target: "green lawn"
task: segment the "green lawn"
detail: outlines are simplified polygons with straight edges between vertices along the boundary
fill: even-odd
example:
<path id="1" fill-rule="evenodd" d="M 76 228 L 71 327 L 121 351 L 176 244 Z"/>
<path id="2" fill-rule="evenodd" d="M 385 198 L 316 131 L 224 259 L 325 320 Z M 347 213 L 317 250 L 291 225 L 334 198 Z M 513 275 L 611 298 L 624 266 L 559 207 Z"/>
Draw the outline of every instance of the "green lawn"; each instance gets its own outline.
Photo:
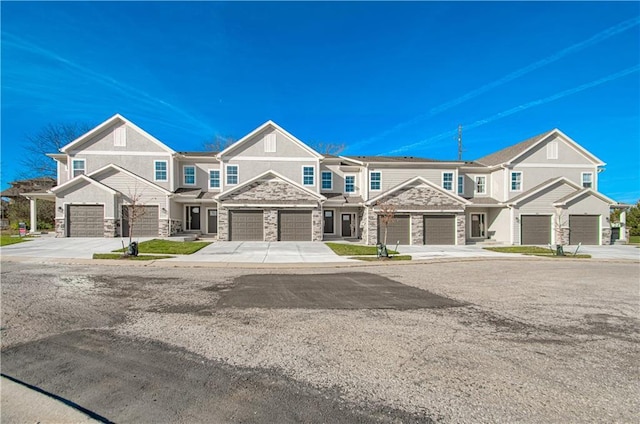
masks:
<path id="1" fill-rule="evenodd" d="M 640 236 L 630 236 L 629 244 L 640 244 Z"/>
<path id="2" fill-rule="evenodd" d="M 351 257 L 350 259 L 355 259 L 363 261 L 405 261 L 412 260 L 412 257 L 409 255 L 395 255 L 397 256 L 392 256 L 388 258 L 381 258 L 370 256 Z"/>
<path id="3" fill-rule="evenodd" d="M 181 254 L 185 255 L 192 254 L 212 243 L 210 242 L 183 242 L 154 239 L 149 241 L 139 242 L 138 247 L 139 253 L 164 254 Z M 123 249 L 114 250 L 113 252 L 122 252 L 126 251 L 126 247 L 123 251 Z"/>
<path id="4" fill-rule="evenodd" d="M 372 255 L 377 255 L 377 250 L 376 246 L 368 246 L 347 244 L 327 242 L 326 245 L 334 251 L 337 255 L 342 256 L 349 256 Z M 388 250 L 388 254 L 396 254 L 399 252 L 392 250 Z"/>
<path id="5" fill-rule="evenodd" d="M 93 259 L 122 259 L 143 261 L 172 258 L 174 256 L 162 255 L 149 255 L 129 256 L 125 256 L 119 253 L 108 253 L 104 254 L 94 253 L 93 255 Z"/>
<path id="6" fill-rule="evenodd" d="M 564 250 L 565 256 L 556 256 L 549 248 L 545 248 L 536 246 L 507 246 L 505 247 L 484 247 L 484 249 L 497 252 L 504 253 L 515 253 L 519 254 L 541 256 L 548 257 L 561 258 L 565 257 L 574 258 L 591 258 L 591 256 L 587 254 L 578 254 L 574 256 L 572 251 L 576 251 L 574 246 L 573 248 Z"/>
<path id="7" fill-rule="evenodd" d="M 28 241 L 29 240 L 23 237 L 14 237 L 3 235 L 1 236 L 0 237 L 0 246 L 4 246 L 14 244 L 20 243 L 26 241 Z"/>

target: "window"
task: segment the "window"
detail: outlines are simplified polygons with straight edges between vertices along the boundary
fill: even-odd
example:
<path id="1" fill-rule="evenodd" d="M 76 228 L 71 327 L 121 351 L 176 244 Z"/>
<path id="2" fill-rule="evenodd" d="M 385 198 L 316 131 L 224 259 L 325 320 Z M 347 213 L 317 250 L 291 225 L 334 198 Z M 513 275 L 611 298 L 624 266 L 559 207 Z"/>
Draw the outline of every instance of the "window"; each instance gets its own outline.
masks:
<path id="1" fill-rule="evenodd" d="M 593 188 L 593 173 L 589 172 L 584 172 L 586 173 L 582 173 L 582 186 L 585 188 Z"/>
<path id="2" fill-rule="evenodd" d="M 127 127 L 123 126 L 121 127 L 115 128 L 114 133 L 114 146 L 119 147 L 126 147 L 126 128 Z"/>
<path id="3" fill-rule="evenodd" d="M 226 184 L 230 185 L 234 185 L 238 184 L 238 176 L 239 174 L 238 165 L 227 165 L 226 170 Z"/>
<path id="4" fill-rule="evenodd" d="M 442 185 L 445 190 L 452 191 L 453 189 L 453 175 L 455 175 L 451 172 L 444 172 L 442 175 L 443 181 Z"/>
<path id="5" fill-rule="evenodd" d="M 476 194 L 486 194 L 486 177 L 484 176 L 476 176 L 475 179 L 475 186 Z"/>
<path id="6" fill-rule="evenodd" d="M 460 195 L 464 194 L 464 176 L 460 176 L 459 174 L 458 179 L 458 184 L 457 191 Z"/>
<path id="7" fill-rule="evenodd" d="M 381 172 L 371 172 L 370 175 L 370 190 L 375 191 L 377 191 L 381 190 Z"/>
<path id="8" fill-rule="evenodd" d="M 209 170 L 209 187 L 212 188 L 220 188 L 220 171 L 218 170 Z"/>
<path id="9" fill-rule="evenodd" d="M 332 190 L 332 172 L 328 171 L 323 171 L 321 175 L 322 177 L 322 189 Z"/>
<path id="10" fill-rule="evenodd" d="M 266 134 L 264 137 L 264 151 L 267 152 L 276 152 L 276 136 L 275 132 L 270 134 Z"/>
<path id="11" fill-rule="evenodd" d="M 167 165 L 167 161 L 154 161 L 154 181 L 164 181 L 164 182 L 168 181 Z"/>
<path id="12" fill-rule="evenodd" d="M 552 141 L 547 144 L 547 159 L 558 159 L 558 142 L 556 141 Z"/>
<path id="13" fill-rule="evenodd" d="M 196 181 L 195 168 L 195 166 L 184 166 L 183 170 L 184 172 L 184 184 L 187 185 L 195 185 Z"/>
<path id="14" fill-rule="evenodd" d="M 521 191 L 522 189 L 522 172 L 516 171 L 512 172 L 511 173 L 511 191 Z"/>
<path id="15" fill-rule="evenodd" d="M 314 179 L 314 167 L 312 166 L 303 166 L 303 185 L 307 186 L 311 186 L 315 184 Z"/>
<path id="16" fill-rule="evenodd" d="M 353 175 L 347 175 L 349 176 L 345 176 L 345 193 L 354 193 L 355 191 L 355 176 Z"/>
<path id="17" fill-rule="evenodd" d="M 85 174 L 86 168 L 85 159 L 73 159 L 72 164 L 72 178 L 75 177 L 79 175 Z"/>

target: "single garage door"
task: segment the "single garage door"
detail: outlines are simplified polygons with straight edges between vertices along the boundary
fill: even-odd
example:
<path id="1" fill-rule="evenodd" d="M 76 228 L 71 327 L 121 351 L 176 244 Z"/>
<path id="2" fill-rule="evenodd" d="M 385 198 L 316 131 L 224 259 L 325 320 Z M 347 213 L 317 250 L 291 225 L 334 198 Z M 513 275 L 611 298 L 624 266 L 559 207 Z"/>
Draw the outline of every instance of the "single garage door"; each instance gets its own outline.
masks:
<path id="1" fill-rule="evenodd" d="M 312 215 L 311 211 L 279 211 L 278 224 L 278 241 L 312 241 Z"/>
<path id="2" fill-rule="evenodd" d="M 230 232 L 229 239 L 235 241 L 264 241 L 263 228 L 263 211 L 251 211 L 237 210 L 235 211 L 230 211 Z"/>
<path id="3" fill-rule="evenodd" d="M 136 207 L 137 210 L 135 214 L 136 221 L 134 225 L 134 231 L 133 235 L 136 237 L 157 237 L 159 234 L 159 215 L 158 206 L 141 205 Z M 129 237 L 130 218 L 129 211 L 130 206 L 123 205 L 122 210 L 122 237 Z"/>
<path id="4" fill-rule="evenodd" d="M 569 215 L 569 226 L 570 230 L 569 237 L 569 243 L 572 245 L 576 245 L 580 243 L 587 245 L 599 245 L 599 225 L 600 217 L 596 215 Z"/>
<path id="5" fill-rule="evenodd" d="M 69 237 L 104 237 L 104 205 L 69 205 L 67 213 L 67 233 Z"/>
<path id="6" fill-rule="evenodd" d="M 424 216 L 424 245 L 454 245 L 456 237 L 456 227 L 455 216 L 446 215 L 438 216 L 428 216 Z"/>
<path id="7" fill-rule="evenodd" d="M 521 245 L 548 245 L 551 241 L 551 216 L 527 215 L 520 215 L 521 227 Z"/>
<path id="8" fill-rule="evenodd" d="M 400 245 L 410 245 L 410 219 L 409 215 L 396 215 L 393 221 L 388 225 L 387 232 L 387 244 L 395 244 L 399 241 Z M 378 217 L 378 242 L 384 242 L 384 227 L 381 221 L 381 217 Z"/>

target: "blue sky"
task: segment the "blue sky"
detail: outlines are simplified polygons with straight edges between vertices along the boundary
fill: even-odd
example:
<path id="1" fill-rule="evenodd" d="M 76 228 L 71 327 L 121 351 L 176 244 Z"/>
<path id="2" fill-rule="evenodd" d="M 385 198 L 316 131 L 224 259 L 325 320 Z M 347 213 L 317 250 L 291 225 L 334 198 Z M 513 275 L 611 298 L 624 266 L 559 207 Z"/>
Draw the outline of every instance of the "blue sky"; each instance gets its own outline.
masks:
<path id="1" fill-rule="evenodd" d="M 50 123 L 85 123 L 93 127 L 119 112 L 176 150 L 201 150 L 204 141 L 218 135 L 240 138 L 270 118 L 305 142 L 346 143 L 345 154 L 392 154 L 456 160 L 457 150 L 455 135 L 459 123 L 463 126 L 464 159 L 471 160 L 557 127 L 608 164 L 600 179 L 600 191 L 619 201 L 636 202 L 640 196 L 640 4 L 636 2 L 409 2 L 405 3 L 219 2 L 1 2 L 1 87 L 2 187 L 19 175 L 19 162 L 25 137 Z"/>

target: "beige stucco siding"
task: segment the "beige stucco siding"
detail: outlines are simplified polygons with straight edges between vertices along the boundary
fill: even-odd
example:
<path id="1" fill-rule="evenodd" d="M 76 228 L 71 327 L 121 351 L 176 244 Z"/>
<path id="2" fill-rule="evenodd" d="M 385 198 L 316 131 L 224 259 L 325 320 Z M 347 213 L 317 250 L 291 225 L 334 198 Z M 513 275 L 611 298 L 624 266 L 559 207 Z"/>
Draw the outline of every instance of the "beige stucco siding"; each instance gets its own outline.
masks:
<path id="1" fill-rule="evenodd" d="M 243 160 L 231 159 L 227 162 L 225 162 L 223 174 L 223 187 L 228 188 L 226 181 L 226 165 L 238 165 L 239 181 L 240 185 L 268 171 L 274 171 L 295 182 L 303 186 L 303 166 L 314 166 L 314 185 L 304 187 L 316 192 L 319 185 L 320 174 L 318 171 L 318 160 L 311 158 L 302 161 L 270 161 L 267 159 L 258 161 L 256 160 Z"/>
<path id="2" fill-rule="evenodd" d="M 510 220 L 510 210 L 507 208 L 488 208 L 488 230 L 492 239 L 502 243 L 510 243 L 510 234 L 509 230 Z"/>
<path id="3" fill-rule="evenodd" d="M 566 142 L 560 137 L 556 137 L 540 144 L 530 151 L 523 155 L 513 162 L 513 164 L 529 163 L 532 164 L 549 163 L 561 165 L 566 164 L 582 164 L 586 166 L 594 166 L 593 162 L 583 154 Z M 557 159 L 547 159 L 547 145 L 552 142 L 556 142 L 558 147 L 558 152 Z"/>
<path id="4" fill-rule="evenodd" d="M 60 162 L 56 161 L 57 167 L 57 185 L 61 185 L 69 181 L 69 176 L 68 172 L 67 165 L 64 164 Z"/>
<path id="5" fill-rule="evenodd" d="M 201 160 L 182 160 L 177 162 L 175 171 L 177 175 L 175 187 L 190 187 L 199 188 L 205 191 L 219 192 L 219 189 L 209 189 L 209 170 L 221 170 L 221 181 L 222 179 L 222 168 L 219 162 L 213 160 L 209 161 Z M 184 181 L 184 166 L 196 166 L 196 181 L 194 186 L 186 185 Z"/>
<path id="6" fill-rule="evenodd" d="M 594 179 L 594 190 L 597 190 L 597 174 L 596 169 L 592 167 L 568 168 L 557 167 L 559 168 L 545 167 L 538 168 L 536 167 L 524 167 L 516 166 L 514 169 L 509 171 L 507 183 L 509 192 L 509 198 L 512 198 L 550 179 L 564 177 L 581 186 L 582 184 L 582 172 L 592 172 Z M 511 191 L 511 171 L 518 171 L 522 172 L 522 191 L 518 192 Z"/>
<path id="7" fill-rule="evenodd" d="M 282 158 L 280 157 L 295 158 L 316 158 L 316 156 L 279 131 L 269 127 L 251 137 L 251 139 L 245 141 L 236 148 L 229 152 L 229 159 L 239 156 L 252 157 L 263 157 L 268 158 L 273 157 Z M 276 134 L 276 152 L 265 152 L 265 148 L 264 137 L 268 134 Z"/>
<path id="8" fill-rule="evenodd" d="M 105 218 L 113 218 L 115 215 L 115 202 L 113 194 L 96 185 L 85 181 L 81 181 L 68 188 L 56 193 L 56 218 L 63 218 L 67 204 L 103 204 L 105 207 Z M 58 208 L 62 208 L 61 212 Z"/>
<path id="9" fill-rule="evenodd" d="M 430 169 L 414 167 L 404 165 L 400 168 L 391 168 L 371 166 L 368 172 L 381 171 L 381 185 L 382 191 L 388 190 L 418 176 L 422 177 L 438 186 L 442 187 L 442 175 L 445 171 L 454 173 L 453 184 L 453 189 L 452 193 L 455 193 L 457 189 L 457 173 L 455 168 L 447 169 Z M 377 196 L 381 192 L 371 192 L 371 197 Z"/>
<path id="10" fill-rule="evenodd" d="M 332 171 L 333 187 L 331 190 L 321 190 L 324 192 L 345 193 L 345 175 L 355 175 L 355 192 L 351 194 L 352 196 L 360 195 L 366 198 L 367 188 L 363 186 L 364 184 L 364 177 L 365 169 L 363 168 L 359 170 L 354 170 L 350 167 L 346 169 L 338 164 L 332 164 L 328 165 L 321 165 L 321 171 Z M 374 197 L 381 193 L 380 191 L 373 191 L 370 196 Z M 320 178 L 318 181 L 318 185 L 320 188 Z M 321 172 L 317 175 L 321 178 Z"/>
<path id="11" fill-rule="evenodd" d="M 559 184 L 548 188 L 527 199 L 522 203 L 518 205 L 521 214 L 550 213 L 555 213 L 555 208 L 553 205 L 556 201 L 576 191 L 576 189 L 566 184 Z"/>
<path id="12" fill-rule="evenodd" d="M 504 184 L 506 184 L 505 177 L 505 169 L 498 169 L 491 173 L 488 179 L 490 182 L 490 188 L 489 190 L 490 196 L 500 201 L 506 200 L 505 195 Z"/>
<path id="13" fill-rule="evenodd" d="M 136 130 L 127 125 L 114 123 L 114 124 L 93 135 L 90 139 L 72 149 L 72 152 L 84 151 L 103 152 L 135 152 L 158 153 L 168 153 L 165 149 Z M 126 137 L 126 146 L 114 146 L 114 130 L 125 125 Z"/>
<path id="14" fill-rule="evenodd" d="M 606 202 L 592 195 L 585 194 L 569 202 L 566 209 L 568 215 L 601 215 L 601 228 L 609 228 L 610 224 L 606 219 L 609 215 L 609 211 L 610 205 Z"/>

